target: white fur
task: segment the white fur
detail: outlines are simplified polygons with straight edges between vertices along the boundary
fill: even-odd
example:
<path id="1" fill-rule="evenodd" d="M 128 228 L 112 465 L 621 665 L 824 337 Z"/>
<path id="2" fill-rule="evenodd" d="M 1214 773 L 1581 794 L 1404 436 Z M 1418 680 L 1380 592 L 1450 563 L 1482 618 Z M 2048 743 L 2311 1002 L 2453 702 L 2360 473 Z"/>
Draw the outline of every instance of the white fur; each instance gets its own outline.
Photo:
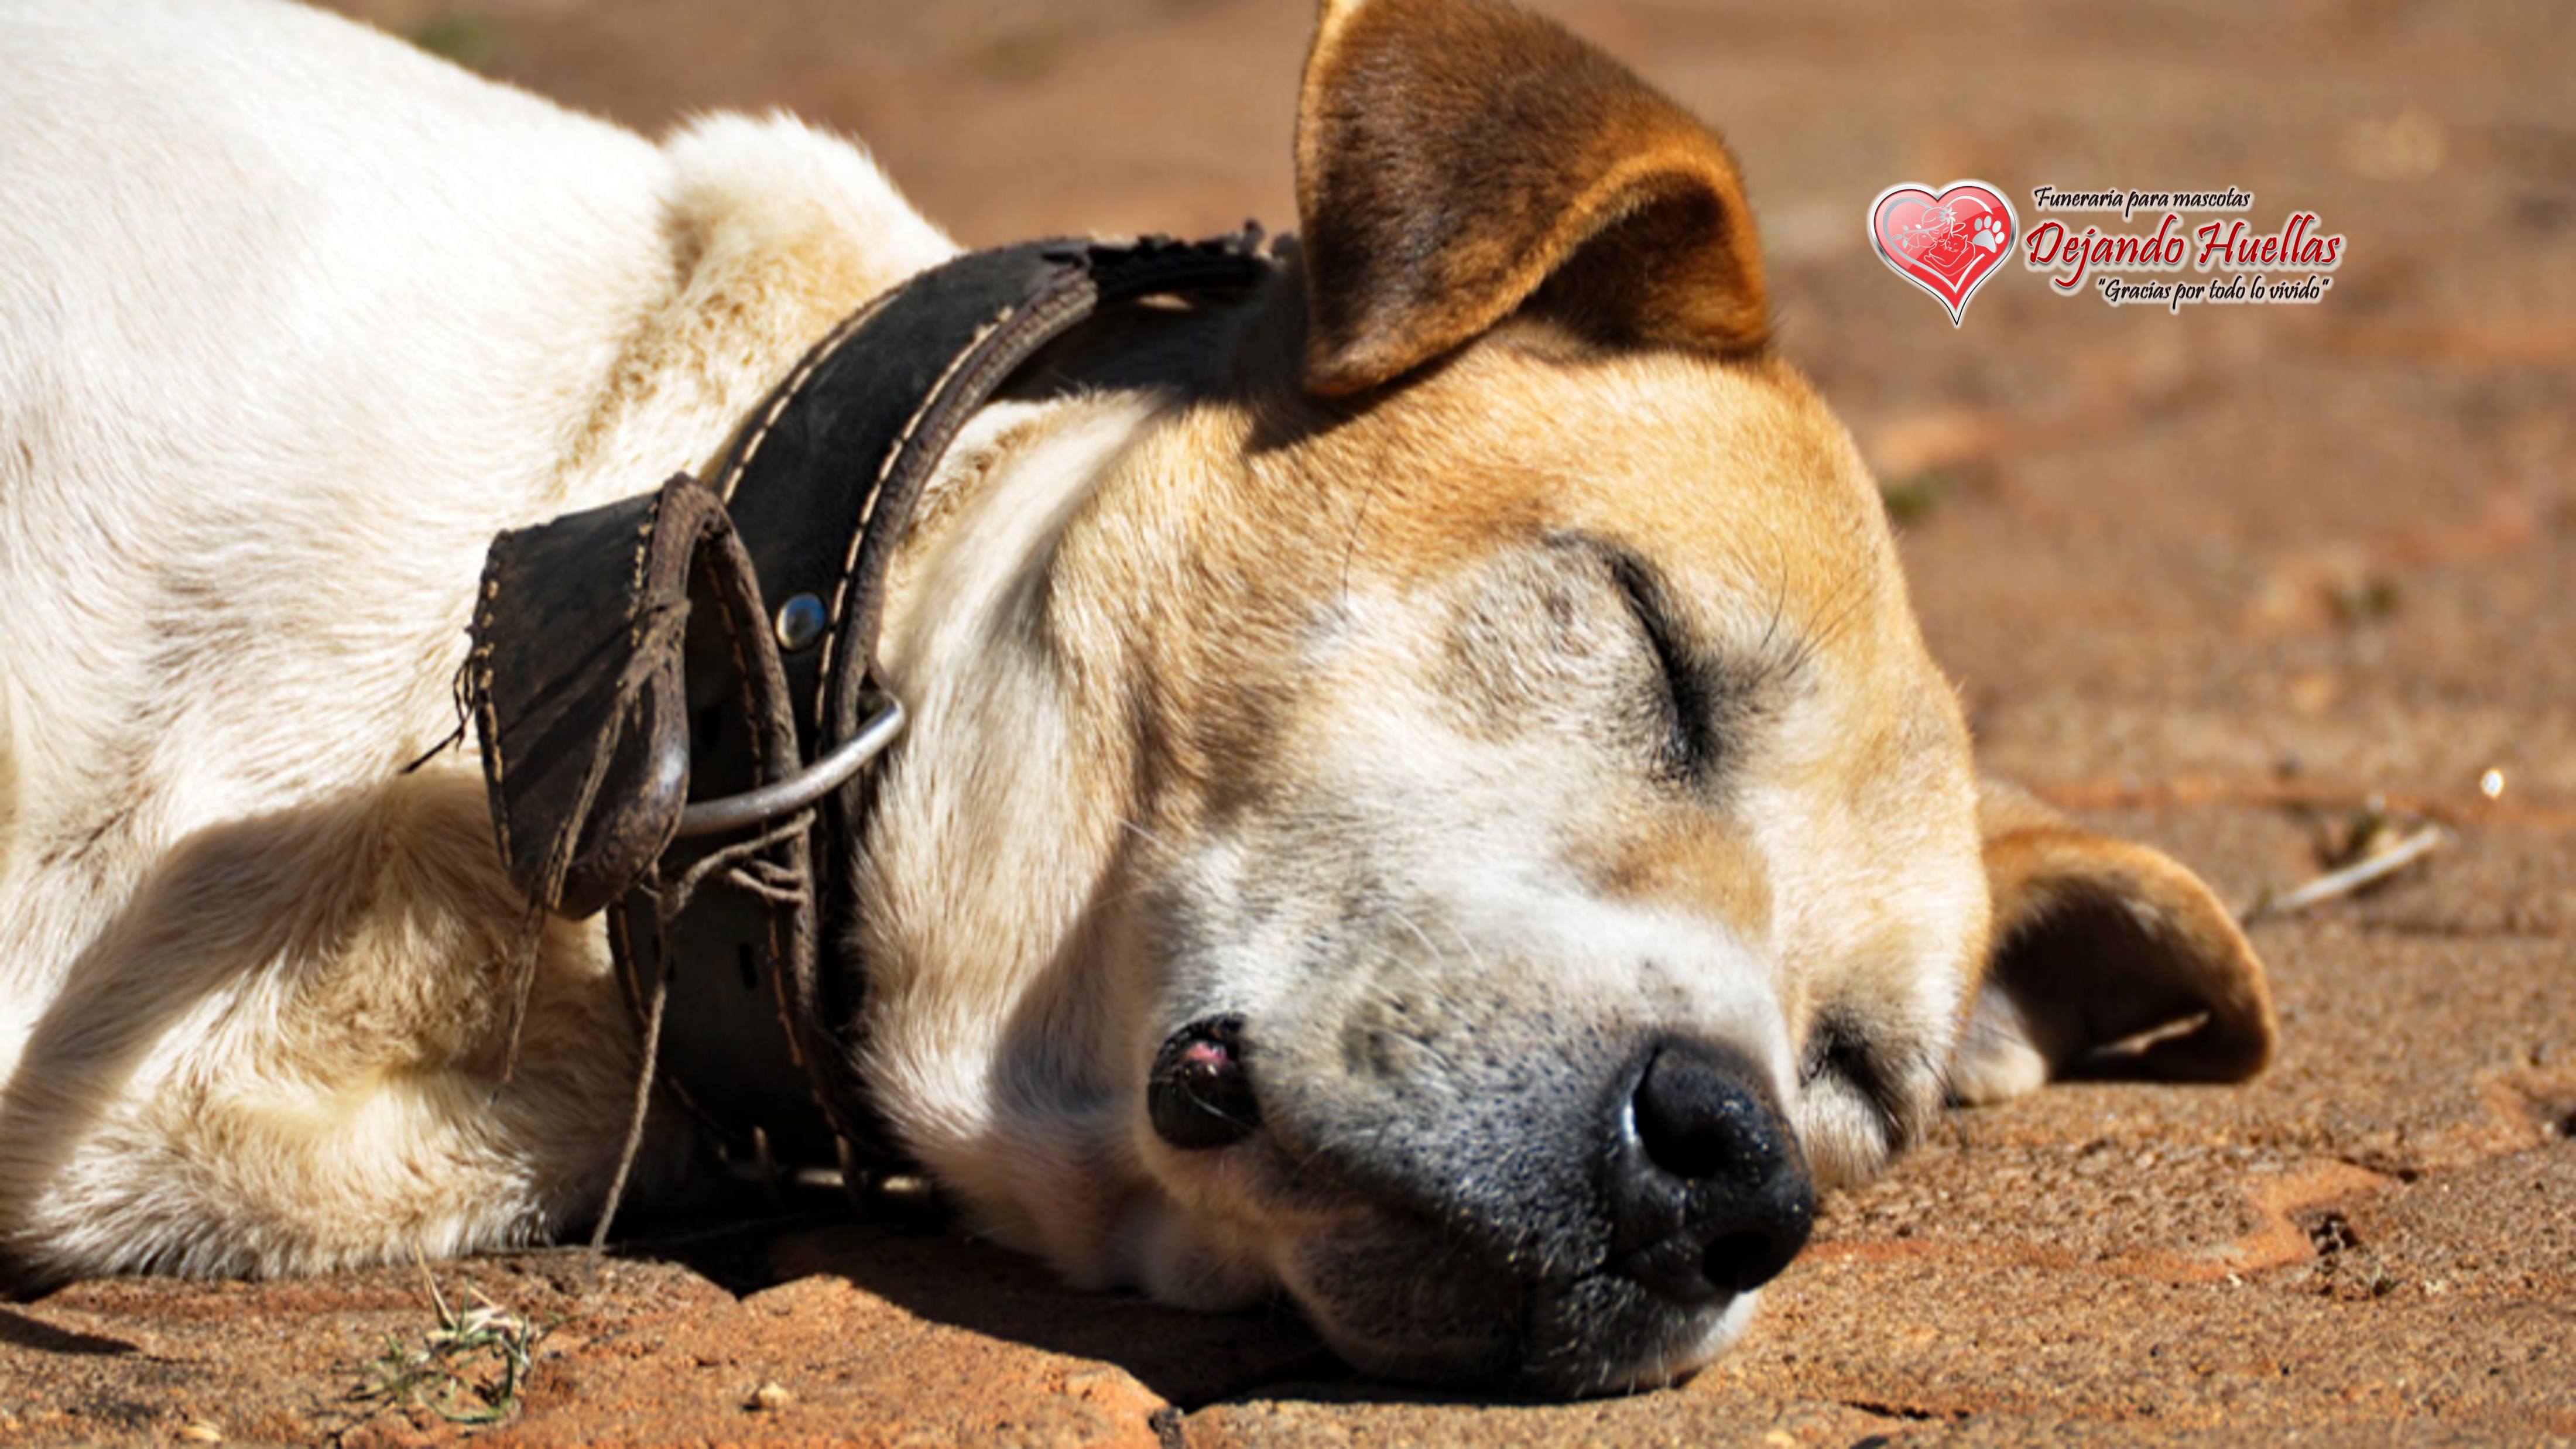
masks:
<path id="1" fill-rule="evenodd" d="M 855 148 L 787 121 L 712 117 L 660 145 L 475 78 L 349 22 L 288 6 L 229 0 L 29 0 L 0 6 L 0 864 L 0 1236 L 46 1267 L 278 1270 L 521 1239 L 547 1231 L 595 1197 L 631 1051 L 596 927 L 553 932 L 531 1029 L 569 1037 L 492 1101 L 492 1023 L 469 1012 L 447 1034 L 422 1028 L 489 976 L 504 918 L 471 751 L 396 775 L 455 725 L 449 693 L 482 555 L 494 532 L 651 487 L 677 468 L 703 469 L 742 414 L 833 316 L 951 250 Z"/>

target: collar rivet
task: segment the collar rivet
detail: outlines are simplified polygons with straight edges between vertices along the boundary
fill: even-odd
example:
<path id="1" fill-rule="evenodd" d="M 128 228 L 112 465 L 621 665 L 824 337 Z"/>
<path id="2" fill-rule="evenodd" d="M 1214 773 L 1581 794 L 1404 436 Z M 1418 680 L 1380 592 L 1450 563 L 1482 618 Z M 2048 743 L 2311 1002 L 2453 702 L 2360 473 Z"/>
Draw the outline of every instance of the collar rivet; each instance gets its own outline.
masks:
<path id="1" fill-rule="evenodd" d="M 776 639 L 781 649 L 789 653 L 800 652 L 813 646 L 822 637 L 828 621 L 825 609 L 818 597 L 811 593 L 801 593 L 788 598 L 777 611 L 774 624 Z"/>

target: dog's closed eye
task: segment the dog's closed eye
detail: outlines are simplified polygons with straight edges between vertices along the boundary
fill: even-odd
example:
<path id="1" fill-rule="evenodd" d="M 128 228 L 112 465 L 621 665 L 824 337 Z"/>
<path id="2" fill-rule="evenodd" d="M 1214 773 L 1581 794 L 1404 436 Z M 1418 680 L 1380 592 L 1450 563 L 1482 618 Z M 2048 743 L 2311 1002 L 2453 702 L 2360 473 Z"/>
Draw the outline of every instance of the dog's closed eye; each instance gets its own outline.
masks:
<path id="1" fill-rule="evenodd" d="M 1682 782 L 1700 779 L 1714 766 L 1719 753 L 1723 705 L 1718 696 L 1718 684 L 1687 649 L 1675 624 L 1667 590 L 1651 565 L 1627 550 L 1607 549 L 1610 572 L 1650 648 L 1660 676 L 1665 729 L 1658 753 L 1658 771 Z"/>
<path id="2" fill-rule="evenodd" d="M 1799 660 L 1786 647 L 1776 626 L 1742 657 L 1732 657 L 1703 636 L 1685 595 L 1672 577 L 1639 550 L 1597 536 L 1571 531 L 1550 535 L 1536 555 L 1518 555 L 1474 589 L 1451 632 L 1444 683 L 1481 729 L 1561 729 L 1588 736 L 1627 756 L 1660 786 L 1698 793 L 1723 782 L 1749 747 L 1748 735 Z"/>
<path id="3" fill-rule="evenodd" d="M 1661 725 L 1656 747 L 1656 774 L 1673 785 L 1702 788 L 1720 782 L 1749 746 L 1753 727 L 1804 660 L 1785 638 L 1778 618 L 1749 653 L 1728 654 L 1697 635 L 1679 589 L 1668 575 L 1644 555 L 1624 545 L 1591 538 L 1571 540 L 1599 558 L 1644 643 L 1655 672 L 1661 708 Z"/>

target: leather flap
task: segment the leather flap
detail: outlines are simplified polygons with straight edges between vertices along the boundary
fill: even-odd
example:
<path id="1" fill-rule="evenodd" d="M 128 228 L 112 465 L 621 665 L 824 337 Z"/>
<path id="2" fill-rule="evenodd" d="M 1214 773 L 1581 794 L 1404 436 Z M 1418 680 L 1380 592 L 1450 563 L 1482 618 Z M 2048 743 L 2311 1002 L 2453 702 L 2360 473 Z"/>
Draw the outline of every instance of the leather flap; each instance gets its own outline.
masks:
<path id="1" fill-rule="evenodd" d="M 687 798 L 691 750 L 683 660 L 692 562 L 701 555 L 739 567 L 739 550 L 705 548 L 731 531 L 716 495 L 683 473 L 657 491 L 497 536 L 489 551 L 473 631 L 469 678 L 491 809 L 506 869 L 529 900 L 567 918 L 583 918 L 608 905 L 643 875 L 671 840 Z"/>

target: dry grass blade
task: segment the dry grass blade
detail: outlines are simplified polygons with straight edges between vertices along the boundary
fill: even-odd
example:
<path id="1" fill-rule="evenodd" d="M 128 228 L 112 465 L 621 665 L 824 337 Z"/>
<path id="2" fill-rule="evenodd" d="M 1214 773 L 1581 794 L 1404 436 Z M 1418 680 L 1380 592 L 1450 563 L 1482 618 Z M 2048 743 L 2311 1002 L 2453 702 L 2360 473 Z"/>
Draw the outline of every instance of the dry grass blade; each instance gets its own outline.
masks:
<path id="1" fill-rule="evenodd" d="M 452 1423 L 475 1425 L 496 1423 L 514 1414 L 545 1328 L 491 1301 L 469 1285 L 475 1303 L 461 1313 L 452 1308 L 425 1264 L 421 1267 L 437 1321 L 416 1346 L 406 1345 L 399 1335 L 387 1334 L 383 1351 L 370 1367 L 369 1377 L 351 1395 L 358 1400 L 379 1400 L 397 1406 L 422 1405 Z"/>

